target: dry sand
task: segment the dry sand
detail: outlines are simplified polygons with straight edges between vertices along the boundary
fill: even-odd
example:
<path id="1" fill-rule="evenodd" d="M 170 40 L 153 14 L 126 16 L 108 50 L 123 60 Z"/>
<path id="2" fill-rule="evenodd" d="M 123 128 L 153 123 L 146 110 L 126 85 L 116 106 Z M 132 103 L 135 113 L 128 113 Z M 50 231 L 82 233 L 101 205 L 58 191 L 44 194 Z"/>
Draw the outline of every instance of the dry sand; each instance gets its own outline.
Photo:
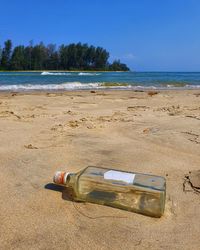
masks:
<path id="1" fill-rule="evenodd" d="M 189 171 L 200 169 L 200 91 L 162 91 L 154 95 L 150 95 L 146 92 L 124 91 L 96 91 L 92 93 L 88 91 L 39 93 L 0 93 L 0 188 L 1 192 L 0 215 L 0 249 L 150 249 L 200 249 L 200 196 L 192 192 L 183 193 L 183 178 Z M 56 170 L 64 170 L 75 172 L 89 165 L 94 165 L 153 174 L 165 176 L 167 181 L 167 196 L 165 214 L 161 219 L 153 218 L 104 206 L 86 203 L 76 203 L 65 199 L 61 189 L 51 190 L 52 176 Z"/>

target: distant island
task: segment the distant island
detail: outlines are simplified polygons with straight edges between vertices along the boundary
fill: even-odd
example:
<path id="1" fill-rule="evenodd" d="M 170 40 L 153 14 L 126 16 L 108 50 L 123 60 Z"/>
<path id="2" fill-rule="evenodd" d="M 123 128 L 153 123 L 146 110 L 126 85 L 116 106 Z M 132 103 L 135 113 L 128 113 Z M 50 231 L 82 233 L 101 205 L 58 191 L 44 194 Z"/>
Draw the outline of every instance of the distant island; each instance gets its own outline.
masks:
<path id="1" fill-rule="evenodd" d="M 91 45 L 79 43 L 72 43 L 68 45 L 63 44 L 57 48 L 56 44 L 50 44 L 45 46 L 43 42 L 35 45 L 31 42 L 28 46 L 20 45 L 13 48 L 11 40 L 6 40 L 2 49 L 0 47 L 0 70 L 26 71 L 33 70 L 78 70 L 111 71 L 130 71 L 126 64 L 120 62 L 120 60 L 115 60 L 111 63 L 108 62 L 109 56 L 109 52 L 101 47 L 96 47 Z"/>

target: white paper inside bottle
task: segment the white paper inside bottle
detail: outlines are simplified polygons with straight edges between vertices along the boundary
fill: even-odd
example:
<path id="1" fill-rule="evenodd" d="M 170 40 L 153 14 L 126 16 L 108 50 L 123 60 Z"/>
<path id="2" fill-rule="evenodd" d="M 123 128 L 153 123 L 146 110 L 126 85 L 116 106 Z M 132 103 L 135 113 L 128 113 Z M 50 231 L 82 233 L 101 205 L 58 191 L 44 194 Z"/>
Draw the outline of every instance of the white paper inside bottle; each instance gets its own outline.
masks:
<path id="1" fill-rule="evenodd" d="M 128 184 L 133 184 L 134 178 L 135 178 L 135 174 L 131 173 L 122 172 L 120 171 L 110 170 L 104 173 L 104 179 L 109 180 L 113 180 L 122 181 Z"/>

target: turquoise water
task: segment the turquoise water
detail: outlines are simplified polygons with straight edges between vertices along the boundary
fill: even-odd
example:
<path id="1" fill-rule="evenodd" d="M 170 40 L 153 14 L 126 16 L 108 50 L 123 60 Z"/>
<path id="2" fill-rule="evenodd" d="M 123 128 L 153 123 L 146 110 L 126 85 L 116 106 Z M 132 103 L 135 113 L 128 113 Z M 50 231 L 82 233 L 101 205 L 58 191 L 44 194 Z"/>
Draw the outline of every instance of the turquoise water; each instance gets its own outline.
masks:
<path id="1" fill-rule="evenodd" d="M 87 89 L 102 89 L 106 88 L 127 89 L 169 89 L 196 88 L 200 88 L 200 72 L 131 72 L 0 72 L 0 90 L 64 90 Z"/>

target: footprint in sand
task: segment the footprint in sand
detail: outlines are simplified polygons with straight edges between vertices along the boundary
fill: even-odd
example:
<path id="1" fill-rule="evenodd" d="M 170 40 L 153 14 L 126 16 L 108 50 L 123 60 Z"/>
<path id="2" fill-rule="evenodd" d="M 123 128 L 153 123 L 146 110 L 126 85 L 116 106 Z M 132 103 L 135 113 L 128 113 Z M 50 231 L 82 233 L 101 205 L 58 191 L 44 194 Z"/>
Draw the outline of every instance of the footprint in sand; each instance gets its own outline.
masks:
<path id="1" fill-rule="evenodd" d="M 146 111 L 146 110 L 151 108 L 147 106 L 146 106 L 139 105 L 135 106 L 131 106 L 127 107 L 127 111 L 135 111 L 139 110 L 142 111 Z"/>
<path id="2" fill-rule="evenodd" d="M 67 131 L 69 127 L 75 129 L 73 128 L 77 128 L 81 126 L 81 127 L 89 129 L 93 129 L 97 127 L 96 126 L 94 122 L 95 122 L 95 119 L 92 117 L 83 117 L 77 120 L 71 120 L 69 121 L 65 124 L 60 124 L 54 125 L 51 129 L 52 131 L 61 132 L 61 133 Z M 102 127 L 101 125 L 100 127 Z"/>
<path id="3" fill-rule="evenodd" d="M 64 111 L 63 114 L 67 114 L 72 115 L 72 116 L 78 114 L 70 110 L 67 111 Z"/>
<path id="4" fill-rule="evenodd" d="M 183 112 L 182 111 L 179 105 L 176 106 L 172 105 L 173 106 L 166 107 L 162 107 L 155 110 L 153 111 L 157 111 L 168 112 L 168 115 L 173 116 L 179 115 Z"/>
<path id="5" fill-rule="evenodd" d="M 200 135 L 195 133 L 186 131 L 187 132 L 181 132 L 186 135 L 188 140 L 197 144 L 200 144 Z"/>
<path id="6" fill-rule="evenodd" d="M 24 145 L 25 148 L 30 149 L 38 149 L 38 147 L 31 145 L 33 144 L 27 144 L 29 145 Z"/>
<path id="7" fill-rule="evenodd" d="M 98 121 L 103 122 L 111 122 L 112 121 L 112 117 L 110 116 L 99 116 L 97 119 Z"/>
<path id="8" fill-rule="evenodd" d="M 198 120 L 200 120 L 200 117 L 193 115 L 186 115 L 186 117 L 191 118 Z"/>
<path id="9" fill-rule="evenodd" d="M 87 129 L 93 129 L 97 127 L 93 124 L 91 123 L 90 123 L 91 124 L 87 124 Z"/>
<path id="10" fill-rule="evenodd" d="M 68 126 L 70 126 L 72 128 L 76 128 L 80 126 L 84 127 L 88 129 L 92 129 L 96 128 L 95 124 L 91 121 L 93 120 L 91 119 L 88 120 L 88 119 L 84 117 L 79 120 L 73 120 L 69 121 Z"/>
<path id="11" fill-rule="evenodd" d="M 131 122 L 134 120 L 128 116 L 126 115 L 128 114 L 120 112 L 116 112 L 111 116 L 99 116 L 97 119 L 97 121 L 110 123 L 111 122 Z"/>
<path id="12" fill-rule="evenodd" d="M 3 111 L 1 112 L 0 113 L 0 117 L 6 117 L 4 118 L 9 117 L 10 117 L 14 116 L 18 118 L 18 119 L 22 119 L 21 118 L 18 114 L 17 116 L 13 111 Z"/>
<path id="13" fill-rule="evenodd" d="M 75 128 L 79 127 L 80 123 L 80 122 L 76 120 L 72 120 L 68 122 L 68 124 L 71 128 Z"/>
<path id="14" fill-rule="evenodd" d="M 63 132 L 64 130 L 64 125 L 60 124 L 56 125 L 51 128 L 52 131 Z"/>

